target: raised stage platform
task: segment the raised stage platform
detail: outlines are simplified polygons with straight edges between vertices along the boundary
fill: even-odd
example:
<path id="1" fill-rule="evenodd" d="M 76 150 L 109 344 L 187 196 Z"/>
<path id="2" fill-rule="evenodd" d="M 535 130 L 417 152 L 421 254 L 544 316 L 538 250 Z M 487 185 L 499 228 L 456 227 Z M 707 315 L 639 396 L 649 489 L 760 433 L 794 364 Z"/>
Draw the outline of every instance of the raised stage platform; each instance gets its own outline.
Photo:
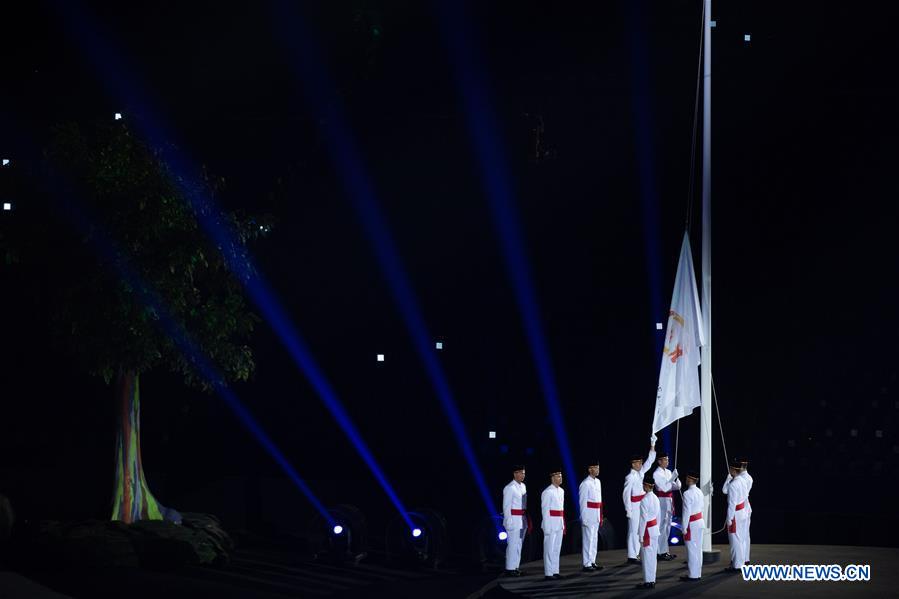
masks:
<path id="1" fill-rule="evenodd" d="M 806 564 L 871 565 L 871 579 L 866 582 L 756 582 L 744 581 L 741 574 L 724 573 L 730 551 L 726 545 L 717 545 L 713 548 L 722 552 L 720 562 L 704 566 L 701 582 L 681 582 L 678 578 L 686 573 L 685 551 L 682 547 L 671 549 L 677 556 L 676 560 L 658 563 L 656 588 L 648 590 L 638 590 L 633 587 L 643 581 L 641 566 L 625 564 L 626 554 L 624 550 L 601 552 L 596 562 L 605 569 L 594 573 L 581 572 L 580 554 L 562 555 L 560 572 L 565 578 L 553 582 L 545 581 L 542 561 L 529 562 L 521 568 L 525 575 L 519 578 L 499 577 L 468 598 L 529 597 L 551 598 L 606 597 L 681 597 L 764 598 L 790 597 L 794 599 L 801 593 L 802 599 L 817 597 L 829 598 L 856 597 L 899 597 L 899 549 L 867 547 L 805 545 L 752 545 L 752 560 L 753 564 Z"/>

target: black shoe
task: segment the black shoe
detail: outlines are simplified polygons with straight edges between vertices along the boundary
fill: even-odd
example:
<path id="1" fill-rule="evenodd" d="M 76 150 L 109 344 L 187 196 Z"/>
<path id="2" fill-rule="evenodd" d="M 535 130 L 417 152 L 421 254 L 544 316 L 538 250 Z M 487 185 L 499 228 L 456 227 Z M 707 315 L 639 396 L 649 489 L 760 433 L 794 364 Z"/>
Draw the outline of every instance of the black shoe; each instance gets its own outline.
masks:
<path id="1" fill-rule="evenodd" d="M 640 559 L 634 558 L 628 558 L 627 560 L 627 564 L 635 565 L 639 565 L 642 563 Z"/>
<path id="2" fill-rule="evenodd" d="M 686 582 L 697 582 L 701 579 L 699 578 L 693 578 L 685 575 L 680 577 L 680 580 Z"/>
<path id="3" fill-rule="evenodd" d="M 505 576 L 510 577 L 518 577 L 522 575 L 520 571 L 520 570 L 515 569 L 517 570 L 505 570 Z"/>
<path id="4" fill-rule="evenodd" d="M 750 562 L 749 561 L 745 561 L 744 564 L 745 565 L 750 565 Z"/>
<path id="5" fill-rule="evenodd" d="M 594 562 L 592 565 L 593 569 L 597 571 L 602 570 L 604 567 L 600 565 L 599 565 Z"/>
<path id="6" fill-rule="evenodd" d="M 564 578 L 561 574 L 557 573 L 555 574 L 554 574 L 552 578 L 555 579 L 560 579 Z"/>
<path id="7" fill-rule="evenodd" d="M 734 566 L 729 566 L 722 570 L 726 573 L 731 573 L 731 574 L 740 572 L 742 570 L 741 569 L 733 567 Z"/>
<path id="8" fill-rule="evenodd" d="M 596 570 L 596 568 L 595 567 L 591 565 L 592 566 L 584 566 L 582 569 L 583 572 L 592 572 Z"/>
<path id="9" fill-rule="evenodd" d="M 636 589 L 651 589 L 655 587 L 655 582 L 647 582 L 643 583 L 640 583 L 636 585 L 635 586 Z"/>
<path id="10" fill-rule="evenodd" d="M 676 555 L 675 555 L 668 553 L 664 553 L 662 554 L 658 554 L 657 559 L 659 560 L 666 561 L 670 561 L 676 558 Z"/>

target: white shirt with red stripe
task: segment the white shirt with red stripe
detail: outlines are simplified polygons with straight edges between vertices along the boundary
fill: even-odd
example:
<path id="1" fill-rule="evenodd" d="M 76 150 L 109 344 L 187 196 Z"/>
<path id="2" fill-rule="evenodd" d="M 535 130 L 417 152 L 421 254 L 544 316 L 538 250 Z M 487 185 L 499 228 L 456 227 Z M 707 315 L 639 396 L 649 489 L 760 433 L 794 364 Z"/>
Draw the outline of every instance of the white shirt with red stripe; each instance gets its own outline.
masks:
<path id="1" fill-rule="evenodd" d="M 655 459 L 656 453 L 654 449 L 651 449 L 647 458 L 643 463 L 641 470 L 637 470 L 631 469 L 625 479 L 624 488 L 622 497 L 626 514 L 630 517 L 638 517 L 639 502 L 644 493 L 643 488 L 643 479 L 644 475 L 651 467 Z"/>
<path id="2" fill-rule="evenodd" d="M 601 525 L 602 519 L 602 487 L 599 479 L 588 475 L 580 484 L 578 492 L 580 507 L 580 515 L 582 523 L 589 525 L 596 524 Z"/>
<path id="3" fill-rule="evenodd" d="M 564 505 L 564 489 L 551 484 L 542 492 L 541 499 L 542 522 L 541 526 L 544 532 L 548 533 L 556 531 L 563 531 L 565 528 Z"/>
<path id="4" fill-rule="evenodd" d="M 650 539 L 657 538 L 661 532 L 658 525 L 660 516 L 660 504 L 658 499 L 654 493 L 649 491 L 639 503 L 639 526 L 638 531 L 641 544 L 643 546 L 645 536 L 648 535 Z M 647 526 L 649 524 L 654 524 L 655 525 Z"/>
<path id="5" fill-rule="evenodd" d="M 512 531 L 527 527 L 527 521 L 525 516 L 520 512 L 524 511 L 523 501 L 523 497 L 527 492 L 525 484 L 513 480 L 503 488 L 503 526 L 506 531 Z"/>

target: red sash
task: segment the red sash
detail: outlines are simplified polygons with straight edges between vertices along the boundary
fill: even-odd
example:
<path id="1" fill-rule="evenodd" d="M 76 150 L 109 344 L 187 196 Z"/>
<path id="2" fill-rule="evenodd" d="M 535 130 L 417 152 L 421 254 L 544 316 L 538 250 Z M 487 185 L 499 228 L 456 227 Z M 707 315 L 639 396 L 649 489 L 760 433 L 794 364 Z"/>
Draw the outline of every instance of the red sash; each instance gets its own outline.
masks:
<path id="1" fill-rule="evenodd" d="M 671 498 L 673 497 L 673 493 L 674 492 L 670 491 L 665 492 L 665 491 L 656 490 L 655 493 L 659 498 Z"/>
<path id="2" fill-rule="evenodd" d="M 511 508 L 511 515 L 514 516 L 525 516 L 526 514 L 526 510 L 522 509 Z"/>
<path id="3" fill-rule="evenodd" d="M 632 495 L 631 498 L 631 502 L 640 502 L 645 496 L 645 492 L 644 494 L 638 495 Z"/>
<path id="4" fill-rule="evenodd" d="M 563 518 L 563 534 L 567 533 L 566 528 L 566 524 L 564 518 L 564 510 L 551 510 L 553 509 L 549 510 L 549 515 L 553 517 L 559 517 Z"/>
<path id="5" fill-rule="evenodd" d="M 643 544 L 644 547 L 647 547 L 651 545 L 650 538 L 648 532 L 648 528 L 657 525 L 657 519 L 652 519 L 646 523 L 646 527 L 644 531 Z"/>
<path id="6" fill-rule="evenodd" d="M 702 512 L 697 513 L 693 514 L 689 517 L 689 521 L 686 528 L 686 532 L 684 536 L 685 541 L 691 541 L 691 528 L 690 523 L 702 519 Z"/>
<path id="7" fill-rule="evenodd" d="M 602 525 L 602 509 L 603 502 L 597 502 L 587 501 L 587 507 L 599 510 L 599 525 Z"/>

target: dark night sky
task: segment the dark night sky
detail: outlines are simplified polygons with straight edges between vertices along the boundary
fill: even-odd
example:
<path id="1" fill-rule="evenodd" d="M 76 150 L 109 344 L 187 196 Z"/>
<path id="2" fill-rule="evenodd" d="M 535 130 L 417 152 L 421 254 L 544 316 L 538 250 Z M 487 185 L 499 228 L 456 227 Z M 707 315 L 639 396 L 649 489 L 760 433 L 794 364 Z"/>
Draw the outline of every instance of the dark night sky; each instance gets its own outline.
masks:
<path id="1" fill-rule="evenodd" d="M 858 412 L 866 414 L 860 435 L 885 427 L 877 441 L 886 472 L 897 465 L 896 297 L 897 93 L 891 63 L 897 48 L 889 22 L 845 4 L 796 6 L 745 1 L 718 3 L 714 64 L 714 312 L 715 369 L 729 451 L 754 455 L 771 488 L 789 479 L 775 464 L 788 448 L 820 456 L 819 435 L 833 452 Z M 599 454 L 610 499 L 616 497 L 627 455 L 646 445 L 658 373 L 657 337 L 647 264 L 658 263 L 661 311 L 667 310 L 686 209 L 701 4 L 679 1 L 575 4 L 485 3 L 470 9 L 476 32 L 468 41 L 482 57 L 516 199 L 575 460 Z M 162 115 L 192 155 L 229 181 L 222 201 L 230 208 L 272 212 L 278 221 L 273 236 L 254 247 L 259 262 L 385 469 L 410 505 L 468 502 L 474 488 L 370 247 L 326 153 L 318 114 L 305 102 L 287 54 L 274 32 L 266 3 L 119 3 L 93 3 L 93 12 Z M 429 2 L 322 2 L 303 7 L 310 29 L 316 32 L 428 325 L 446 344 L 442 360 L 460 408 L 497 496 L 511 460 L 528 460 L 535 491 L 559 458 L 483 189 L 450 61 Z M 41 280 L 26 264 L 3 274 L 3 394 L 12 417 L 0 419 L 4 467 L 54 469 L 72 461 L 93 472 L 93 481 L 112 475 L 103 386 L 68 367 L 65 355 L 47 345 L 46 320 L 16 288 L 16 282 Z M 66 119 L 91 119 L 121 110 L 49 4 L 18 5 L 3 10 L 0 151 L 34 157 L 50 124 Z M 191 481 L 211 481 L 222 475 L 278 474 L 276 468 L 217 400 L 184 388 L 165 372 L 144 376 L 144 461 L 176 498 Z M 363 485 L 373 506 L 382 501 L 345 440 L 267 325 L 251 340 L 259 363 L 254 381 L 234 387 L 305 477 L 321 483 L 329 499 L 355 494 L 353 480 Z M 646 239 L 639 177 L 640 161 L 652 161 L 659 238 Z M 695 422 L 684 424 L 681 463 L 697 459 Z M 544 147 L 551 156 L 533 159 L 535 114 L 545 123 Z M 445 494 L 421 484 L 437 465 Z M 649 144 L 641 148 L 636 134 L 639 121 L 648 122 Z M 698 253 L 700 229 L 697 200 L 692 243 Z"/>

